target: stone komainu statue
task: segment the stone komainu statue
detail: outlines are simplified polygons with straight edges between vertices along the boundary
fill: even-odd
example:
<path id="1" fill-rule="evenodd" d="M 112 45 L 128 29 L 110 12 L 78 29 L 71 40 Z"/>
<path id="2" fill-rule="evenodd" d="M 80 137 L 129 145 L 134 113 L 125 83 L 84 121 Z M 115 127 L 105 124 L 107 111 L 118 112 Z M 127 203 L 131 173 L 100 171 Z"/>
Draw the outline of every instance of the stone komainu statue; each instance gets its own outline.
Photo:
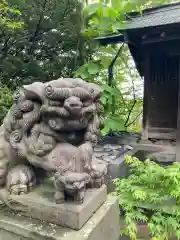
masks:
<path id="1" fill-rule="evenodd" d="M 46 173 L 51 174 L 54 178 L 54 183 L 56 191 L 55 195 L 55 199 L 57 203 L 65 200 L 66 195 L 72 195 L 76 201 L 82 202 L 84 198 L 85 188 L 89 186 L 94 187 L 100 187 L 103 183 L 106 172 L 106 166 L 102 165 L 93 165 L 96 159 L 93 155 L 93 147 L 97 144 L 99 132 L 103 124 L 103 120 L 100 116 L 102 109 L 100 103 L 101 89 L 95 84 L 85 82 L 80 79 L 65 78 L 52 81 L 45 83 L 38 82 L 25 86 L 17 93 L 13 95 L 14 103 L 4 120 L 1 130 L 0 137 L 0 184 L 2 188 L 6 187 L 10 194 L 24 194 L 29 192 L 36 184 L 36 168 L 44 169 Z"/>

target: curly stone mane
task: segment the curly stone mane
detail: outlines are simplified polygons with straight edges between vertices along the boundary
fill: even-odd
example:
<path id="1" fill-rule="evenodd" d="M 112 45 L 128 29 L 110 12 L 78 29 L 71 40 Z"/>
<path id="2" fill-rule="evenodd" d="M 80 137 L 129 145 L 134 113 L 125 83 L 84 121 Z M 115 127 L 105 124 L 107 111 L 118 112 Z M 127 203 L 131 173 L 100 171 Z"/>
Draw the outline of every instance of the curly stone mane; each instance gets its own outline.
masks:
<path id="1" fill-rule="evenodd" d="M 35 184 L 35 175 L 31 167 L 35 168 L 37 167 L 43 169 L 55 178 L 55 187 L 58 193 L 55 197 L 57 201 L 63 195 L 58 192 L 62 192 L 62 187 L 72 193 L 74 191 L 78 192 L 87 185 L 91 183 L 100 186 L 103 184 L 103 177 L 106 172 L 106 167 L 98 168 L 93 165 L 94 160 L 93 151 L 94 147 L 97 143 L 100 130 L 103 126 L 103 119 L 101 115 L 103 108 L 100 103 L 101 91 L 100 87 L 95 84 L 88 83 L 80 79 L 62 78 L 46 83 L 37 82 L 30 85 L 23 86 L 21 90 L 13 95 L 14 103 L 7 115 L 0 129 L 0 186 L 6 185 L 8 191 L 16 194 L 27 193 Z M 19 165 L 19 159 L 23 160 L 23 166 Z"/>
<path id="2" fill-rule="evenodd" d="M 22 148 L 20 145 L 24 144 L 23 149 L 28 152 L 33 150 L 28 147 L 34 144 L 35 140 L 38 142 L 40 136 L 44 135 L 44 138 L 51 137 L 53 142 L 68 142 L 67 135 L 72 131 L 75 135 L 82 130 L 84 134 L 82 141 L 86 142 L 87 141 L 91 142 L 94 146 L 97 142 L 100 129 L 103 125 L 103 120 L 99 117 L 100 109 L 100 105 L 99 101 L 101 90 L 97 85 L 87 83 L 80 79 L 58 79 L 45 84 L 36 85 L 36 84 L 29 85 L 22 88 L 19 94 L 16 94 L 16 100 L 4 122 L 4 127 L 6 139 L 16 151 L 17 155 L 21 154 Z M 50 152 L 55 144 L 50 144 L 48 148 Z M 34 128 L 36 125 L 36 135 L 34 132 Z M 47 131 L 43 131 L 45 127 Z M 45 149 L 41 149 L 43 152 Z"/>

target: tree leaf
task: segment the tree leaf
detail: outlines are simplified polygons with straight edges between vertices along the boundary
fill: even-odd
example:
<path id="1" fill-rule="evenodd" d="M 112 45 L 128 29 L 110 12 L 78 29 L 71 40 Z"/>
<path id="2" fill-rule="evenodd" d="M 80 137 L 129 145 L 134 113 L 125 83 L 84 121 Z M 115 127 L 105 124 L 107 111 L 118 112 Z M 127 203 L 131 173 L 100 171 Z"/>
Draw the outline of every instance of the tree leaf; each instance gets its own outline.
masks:
<path id="1" fill-rule="evenodd" d="M 92 15 L 97 12 L 99 8 L 99 4 L 97 3 L 92 3 L 94 4 L 89 4 L 87 8 L 86 7 L 85 11 L 88 12 L 89 15 Z"/>
<path id="2" fill-rule="evenodd" d="M 113 131 L 123 131 L 125 130 L 124 121 L 124 120 L 119 117 L 114 117 L 112 116 L 105 119 L 105 126 L 106 126 Z"/>
<path id="3" fill-rule="evenodd" d="M 88 64 L 88 70 L 89 74 L 94 74 L 98 73 L 100 69 L 98 64 L 92 62 Z"/>
<path id="4" fill-rule="evenodd" d="M 104 136 L 106 136 L 110 130 L 108 126 L 105 126 L 101 131 L 101 135 Z"/>

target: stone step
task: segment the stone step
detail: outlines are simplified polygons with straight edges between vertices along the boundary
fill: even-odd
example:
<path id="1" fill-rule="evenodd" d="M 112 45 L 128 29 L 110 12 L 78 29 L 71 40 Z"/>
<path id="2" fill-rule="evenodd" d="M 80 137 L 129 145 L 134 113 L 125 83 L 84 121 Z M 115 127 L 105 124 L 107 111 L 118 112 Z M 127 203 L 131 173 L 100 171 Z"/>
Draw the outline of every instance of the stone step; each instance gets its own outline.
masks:
<path id="1" fill-rule="evenodd" d="M 120 229 L 119 218 L 119 206 L 117 197 L 112 196 L 108 196 L 105 202 L 101 206 L 86 223 L 79 231 L 52 224 L 37 220 L 27 217 L 22 216 L 21 214 L 17 214 L 8 212 L 0 212 L 0 240 L 47 240 L 109 240 L 119 240 Z M 63 216 L 60 217 L 63 218 Z"/>

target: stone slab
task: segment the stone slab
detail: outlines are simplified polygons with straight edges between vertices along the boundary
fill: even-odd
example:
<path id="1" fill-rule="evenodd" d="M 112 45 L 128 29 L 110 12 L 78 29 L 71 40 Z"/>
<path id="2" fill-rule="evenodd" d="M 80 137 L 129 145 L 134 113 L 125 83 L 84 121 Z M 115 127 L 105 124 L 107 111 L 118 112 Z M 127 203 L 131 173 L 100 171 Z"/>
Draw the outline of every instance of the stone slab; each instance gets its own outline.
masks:
<path id="1" fill-rule="evenodd" d="M 107 144 L 103 145 L 97 145 L 94 150 L 95 151 L 94 155 L 95 155 L 97 160 L 96 160 L 95 164 L 99 163 L 102 164 L 106 164 L 107 166 L 108 173 L 105 179 L 106 181 L 107 188 L 107 192 L 110 193 L 114 191 L 115 187 L 112 181 L 113 179 L 118 178 L 122 179 L 123 178 L 127 177 L 129 174 L 129 168 L 127 164 L 125 163 L 124 158 L 127 155 L 133 155 L 136 151 L 135 149 L 129 146 L 125 146 L 123 147 L 117 144 Z"/>
<path id="2" fill-rule="evenodd" d="M 28 194 L 24 195 L 11 195 L 11 200 L 13 200 L 11 205 L 13 209 L 19 208 L 22 215 L 27 216 L 62 226 L 67 227 L 78 230 L 82 228 L 82 227 L 100 206 L 106 201 L 107 195 L 107 189 L 105 185 L 98 189 L 88 189 L 86 192 L 84 202 L 81 204 L 70 202 L 66 202 L 62 204 L 56 204 L 53 199 L 54 193 L 54 188 L 45 184 L 41 184 L 39 188 L 38 187 L 32 192 Z"/>
<path id="3" fill-rule="evenodd" d="M 120 157 L 116 159 L 115 160 L 108 164 L 108 172 L 107 189 L 108 193 L 114 192 L 115 188 L 115 185 L 113 183 L 113 179 L 119 178 L 120 179 L 126 178 L 129 174 L 129 168 L 127 164 L 125 163 L 124 158 L 125 157 Z"/>
<path id="4" fill-rule="evenodd" d="M 107 192 L 110 193 L 114 191 L 115 189 L 115 187 L 112 181 L 114 179 L 118 178 L 122 179 L 127 177 L 129 174 L 129 166 L 125 163 L 124 158 L 127 154 L 128 155 L 130 156 L 134 154 L 134 148 L 133 150 L 129 150 L 129 151 L 123 154 L 115 159 L 110 161 L 107 166 L 108 171 L 107 180 Z"/>
<path id="5" fill-rule="evenodd" d="M 112 196 L 108 196 L 107 199 L 82 228 L 78 231 L 67 228 L 44 222 L 23 216 L 19 214 L 15 214 L 8 212 L 0 212 L 0 240 L 47 240 L 118 240 L 120 234 L 119 211 L 119 206 L 117 197 Z"/>

